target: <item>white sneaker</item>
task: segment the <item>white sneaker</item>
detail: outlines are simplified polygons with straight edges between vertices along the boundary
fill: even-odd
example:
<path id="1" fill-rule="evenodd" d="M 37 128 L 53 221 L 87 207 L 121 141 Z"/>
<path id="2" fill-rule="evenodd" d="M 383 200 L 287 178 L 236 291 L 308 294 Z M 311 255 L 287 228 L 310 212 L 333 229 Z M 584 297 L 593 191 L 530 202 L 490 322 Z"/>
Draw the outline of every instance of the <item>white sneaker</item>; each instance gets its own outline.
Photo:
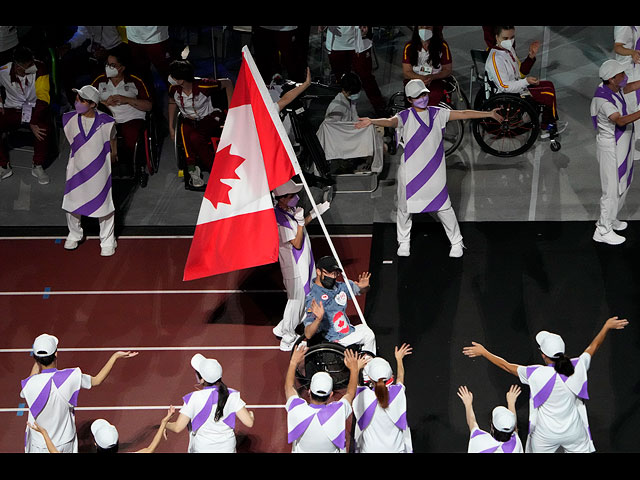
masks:
<path id="1" fill-rule="evenodd" d="M 13 171 L 12 169 L 8 164 L 7 167 L 0 167 L 0 180 L 10 177 L 13 173 Z"/>
<path id="2" fill-rule="evenodd" d="M 190 182 L 193 187 L 200 187 L 204 185 L 204 181 L 200 176 L 200 169 L 197 165 L 194 169 L 189 171 L 190 178 Z"/>
<path id="3" fill-rule="evenodd" d="M 79 242 L 74 240 L 66 239 L 64 245 L 64 249 L 69 250 L 74 250 L 78 247 L 79 243 Z"/>
<path id="4" fill-rule="evenodd" d="M 606 243 L 610 245 L 618 245 L 623 243 L 626 239 L 616 233 L 612 230 L 603 235 L 596 229 L 593 236 L 593 240 L 597 242 Z"/>
<path id="5" fill-rule="evenodd" d="M 32 168 L 32 175 L 38 179 L 38 183 L 44 185 L 49 183 L 50 182 L 50 178 L 49 177 L 44 170 L 42 166 L 38 165 Z"/>
<path id="6" fill-rule="evenodd" d="M 618 231 L 622 231 L 626 229 L 628 225 L 628 223 L 624 221 L 620 221 L 616 219 L 612 222 L 612 226 L 613 230 Z"/>
<path id="7" fill-rule="evenodd" d="M 410 256 L 410 243 L 408 242 L 401 242 L 398 247 L 397 254 L 399 256 L 406 257 Z"/>
<path id="8" fill-rule="evenodd" d="M 291 351 L 297 339 L 297 337 L 293 337 L 293 340 L 289 341 L 289 339 L 283 338 L 281 340 L 280 345 L 279 347 L 281 351 Z"/>
<path id="9" fill-rule="evenodd" d="M 461 241 L 451 246 L 449 256 L 454 258 L 458 258 L 463 256 L 463 249 L 465 248 L 463 242 Z"/>
<path id="10" fill-rule="evenodd" d="M 276 337 L 281 338 L 282 338 L 283 334 L 282 328 L 280 322 L 279 324 L 275 326 L 272 330 L 273 333 Z"/>
<path id="11" fill-rule="evenodd" d="M 99 255 L 106 257 L 114 255 L 116 250 L 115 246 L 111 247 L 102 247 L 101 250 L 101 254 Z"/>

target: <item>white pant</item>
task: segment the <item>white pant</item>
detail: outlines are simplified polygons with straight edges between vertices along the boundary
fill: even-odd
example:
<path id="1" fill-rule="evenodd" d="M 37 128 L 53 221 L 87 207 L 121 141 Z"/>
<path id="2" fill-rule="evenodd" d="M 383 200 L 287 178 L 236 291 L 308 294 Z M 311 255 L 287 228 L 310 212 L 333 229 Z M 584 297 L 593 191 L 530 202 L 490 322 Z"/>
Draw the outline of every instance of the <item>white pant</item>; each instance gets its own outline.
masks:
<path id="1" fill-rule="evenodd" d="M 560 449 L 566 453 L 591 453 L 592 451 L 590 440 L 585 430 L 574 432 L 561 438 L 557 438 L 552 440 L 535 434 L 533 434 L 528 438 L 527 453 L 554 453 Z"/>
<path id="2" fill-rule="evenodd" d="M 605 234 L 612 230 L 612 224 L 617 218 L 618 214 L 624 203 L 628 189 L 620 196 L 618 192 L 618 170 L 615 152 L 613 150 L 597 148 L 597 159 L 598 159 L 602 193 L 600 200 L 600 216 L 596 223 L 596 227 L 600 234 Z"/>
<path id="3" fill-rule="evenodd" d="M 99 218 L 100 236 L 100 244 L 101 248 L 110 247 L 115 247 L 116 243 L 114 231 L 115 219 L 115 211 L 110 214 Z M 66 212 L 67 225 L 69 230 L 69 233 L 67 239 L 78 242 L 82 240 L 84 234 L 81 225 L 81 215 Z"/>
<path id="4" fill-rule="evenodd" d="M 351 345 L 358 344 L 362 345 L 363 350 L 376 354 L 376 341 L 374 332 L 366 325 L 362 324 L 354 325 L 355 331 L 339 340 L 338 343 L 346 347 Z"/>
<path id="5" fill-rule="evenodd" d="M 397 213 L 396 217 L 397 235 L 397 239 L 398 243 L 410 242 L 410 235 L 412 224 L 412 214 L 407 212 L 406 197 L 406 187 L 401 180 L 401 174 L 399 172 L 397 186 Z M 455 213 L 452 207 L 434 212 L 430 212 L 433 216 L 434 214 L 443 226 L 451 245 L 461 242 L 463 238 L 461 234 Z"/>
<path id="6" fill-rule="evenodd" d="M 303 318 L 305 302 L 305 295 L 302 277 L 288 279 L 282 278 L 287 292 L 287 302 L 282 319 L 277 326 L 276 329 L 282 332 L 282 337 L 283 341 L 290 343 L 296 340 L 295 328 L 301 323 Z"/>

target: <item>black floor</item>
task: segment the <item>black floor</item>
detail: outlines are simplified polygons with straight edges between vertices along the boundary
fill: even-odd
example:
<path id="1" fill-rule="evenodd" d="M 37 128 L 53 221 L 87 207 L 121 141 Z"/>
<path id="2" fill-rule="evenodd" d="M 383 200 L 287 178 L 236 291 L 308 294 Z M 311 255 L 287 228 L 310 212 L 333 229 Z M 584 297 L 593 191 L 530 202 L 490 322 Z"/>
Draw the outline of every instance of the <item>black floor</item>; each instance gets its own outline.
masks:
<path id="1" fill-rule="evenodd" d="M 519 380 L 483 359 L 469 359 L 462 354 L 462 348 L 474 341 L 480 342 L 492 352 L 514 363 L 525 365 L 542 363 L 534 338 L 539 330 L 550 330 L 563 336 L 569 356 L 576 356 L 584 351 L 607 318 L 615 315 L 629 319 L 630 324 L 625 330 L 612 332 L 594 358 L 590 369 L 588 409 L 592 434 L 597 452 L 640 452 L 640 332 L 638 328 L 640 299 L 639 223 L 629 223 L 625 245 L 614 247 L 595 243 L 592 238 L 594 222 L 552 222 L 462 223 L 461 228 L 467 248 L 462 259 L 448 258 L 449 247 L 442 226 L 427 216 L 414 216 L 410 258 L 397 258 L 395 224 L 374 224 L 371 259 L 372 289 L 368 295 L 365 316 L 377 334 L 380 353 L 394 365 L 393 347 L 404 342 L 411 343 L 415 352 L 405 360 L 409 424 L 412 430 L 415 452 L 465 452 L 468 436 L 463 404 L 455 393 L 460 385 L 465 385 L 473 392 L 475 413 L 481 428 L 488 429 L 490 413 L 494 406 L 505 403 L 505 392 Z M 528 388 L 524 386 L 517 404 L 519 432 L 524 445 L 528 420 Z"/>

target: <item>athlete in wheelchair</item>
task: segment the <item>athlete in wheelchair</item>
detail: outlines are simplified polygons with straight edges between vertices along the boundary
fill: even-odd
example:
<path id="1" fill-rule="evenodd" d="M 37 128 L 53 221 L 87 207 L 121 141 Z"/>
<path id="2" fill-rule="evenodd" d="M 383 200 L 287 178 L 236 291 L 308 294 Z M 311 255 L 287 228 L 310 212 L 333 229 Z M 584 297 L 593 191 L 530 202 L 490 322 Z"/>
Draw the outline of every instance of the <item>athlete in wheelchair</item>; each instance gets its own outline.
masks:
<path id="1" fill-rule="evenodd" d="M 525 152 L 534 144 L 538 137 L 549 139 L 551 150 L 556 151 L 560 150 L 559 136 L 566 128 L 567 122 L 559 122 L 555 89 L 551 81 L 542 81 L 535 77 L 528 75 L 534 62 L 539 46 L 539 42 L 534 42 L 530 45 L 527 58 L 521 62 L 515 53 L 515 26 L 496 26 L 494 30 L 496 45 L 487 53 L 484 68 L 483 84 L 474 101 L 474 108 L 478 110 L 492 110 L 499 107 L 505 122 L 498 122 L 488 119 L 475 121 L 473 125 L 473 134 L 482 149 L 491 154 L 504 157 L 515 156 Z"/>
<path id="2" fill-rule="evenodd" d="M 92 83 L 100 95 L 100 108 L 108 113 L 115 119 L 118 139 L 117 158 L 113 174 L 114 178 L 135 178 L 143 188 L 147 185 L 148 177 L 157 172 L 159 159 L 158 148 L 158 142 L 155 125 L 151 112 L 152 108 L 152 101 L 146 85 L 141 78 L 128 72 L 129 59 L 128 50 L 124 47 L 117 47 L 109 52 L 104 67 L 104 73 L 98 76 Z"/>

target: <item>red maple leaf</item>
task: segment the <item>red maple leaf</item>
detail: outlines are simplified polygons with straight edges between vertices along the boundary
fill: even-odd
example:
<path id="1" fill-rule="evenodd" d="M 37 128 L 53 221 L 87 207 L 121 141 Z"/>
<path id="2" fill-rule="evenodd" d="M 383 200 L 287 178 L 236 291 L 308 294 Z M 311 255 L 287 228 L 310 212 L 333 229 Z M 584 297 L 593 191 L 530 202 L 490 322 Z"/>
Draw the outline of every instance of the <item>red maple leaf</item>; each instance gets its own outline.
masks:
<path id="1" fill-rule="evenodd" d="M 216 209 L 220 202 L 230 205 L 229 192 L 232 187 L 220 182 L 224 179 L 241 179 L 235 174 L 236 169 L 246 160 L 244 158 L 230 153 L 231 144 L 216 153 L 212 167 L 208 183 L 209 184 L 205 195 L 211 202 Z"/>

